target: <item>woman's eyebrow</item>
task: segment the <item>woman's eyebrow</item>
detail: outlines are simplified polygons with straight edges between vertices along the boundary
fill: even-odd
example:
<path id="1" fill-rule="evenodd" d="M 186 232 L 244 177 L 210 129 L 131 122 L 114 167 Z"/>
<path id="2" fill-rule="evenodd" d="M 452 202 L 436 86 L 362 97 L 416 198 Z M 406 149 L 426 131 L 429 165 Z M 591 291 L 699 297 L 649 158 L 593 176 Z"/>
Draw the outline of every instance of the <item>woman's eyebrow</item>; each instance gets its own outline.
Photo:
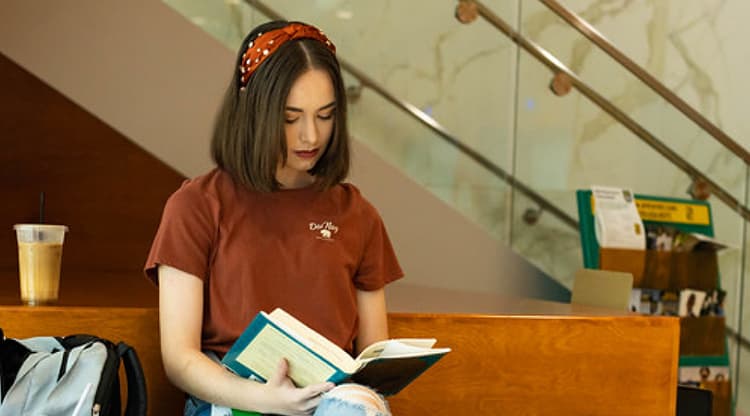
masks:
<path id="1" fill-rule="evenodd" d="M 291 106 L 286 106 L 285 109 L 286 111 L 299 112 L 303 112 L 303 109 Z M 325 105 L 321 107 L 316 111 L 319 111 L 324 110 L 333 107 L 336 103 L 337 102 L 333 101 L 332 102 Z"/>

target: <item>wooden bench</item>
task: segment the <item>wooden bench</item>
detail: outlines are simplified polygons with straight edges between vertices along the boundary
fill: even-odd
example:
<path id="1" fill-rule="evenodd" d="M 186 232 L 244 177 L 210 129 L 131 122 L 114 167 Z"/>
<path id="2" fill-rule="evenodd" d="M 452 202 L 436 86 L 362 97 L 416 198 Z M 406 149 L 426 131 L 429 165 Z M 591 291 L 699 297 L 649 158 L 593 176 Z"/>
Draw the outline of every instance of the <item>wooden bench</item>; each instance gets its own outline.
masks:
<path id="1" fill-rule="evenodd" d="M 389 313 L 389 323 L 392 337 L 436 337 L 440 346 L 450 346 L 454 351 L 389 402 L 395 415 L 442 415 L 465 414 L 488 415 L 574 415 L 593 414 L 626 415 L 634 414 L 675 415 L 679 334 L 679 319 L 647 317 L 549 302 L 506 299 L 483 295 L 434 292 L 432 296 L 417 297 L 408 291 L 393 294 L 390 310 L 409 308 L 416 311 Z M 115 340 L 122 340 L 134 346 L 140 357 L 146 374 L 150 415 L 181 415 L 184 395 L 171 385 L 163 372 L 159 347 L 157 309 L 152 307 L 42 307 L 0 306 L 0 325 L 9 337 L 21 338 L 39 335 L 64 335 L 84 332 Z M 463 313 L 465 302 L 470 302 L 477 313 Z M 453 303 L 446 303 L 440 296 L 448 296 Z"/>

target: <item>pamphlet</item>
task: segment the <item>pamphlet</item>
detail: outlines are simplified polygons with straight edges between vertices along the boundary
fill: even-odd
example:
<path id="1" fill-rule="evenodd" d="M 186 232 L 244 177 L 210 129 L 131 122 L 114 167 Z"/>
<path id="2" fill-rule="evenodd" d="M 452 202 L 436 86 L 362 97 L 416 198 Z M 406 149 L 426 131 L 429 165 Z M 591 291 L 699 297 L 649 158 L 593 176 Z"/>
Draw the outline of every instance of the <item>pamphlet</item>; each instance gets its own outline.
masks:
<path id="1" fill-rule="evenodd" d="M 604 248 L 641 249 L 646 249 L 646 241 L 644 227 L 636 206 L 633 194 L 630 190 L 610 187 L 593 186 L 592 192 L 595 216 L 595 232 L 599 246 Z"/>

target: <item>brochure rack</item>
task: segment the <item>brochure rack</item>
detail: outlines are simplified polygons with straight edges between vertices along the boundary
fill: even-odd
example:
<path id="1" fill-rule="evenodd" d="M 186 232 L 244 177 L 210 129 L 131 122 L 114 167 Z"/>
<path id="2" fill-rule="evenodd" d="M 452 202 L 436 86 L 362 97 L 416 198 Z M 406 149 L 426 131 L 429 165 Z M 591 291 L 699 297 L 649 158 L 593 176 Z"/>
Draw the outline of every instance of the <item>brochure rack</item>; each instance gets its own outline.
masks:
<path id="1" fill-rule="evenodd" d="M 705 245 L 696 250 L 685 252 L 675 252 L 651 250 L 630 250 L 601 248 L 597 242 L 594 216 L 595 210 L 591 190 L 579 190 L 576 195 L 579 217 L 579 229 L 585 268 L 631 272 L 634 277 L 634 287 L 657 292 L 678 292 L 684 289 L 694 289 L 704 291 L 719 289 L 720 283 L 715 247 Z M 729 415 L 733 413 L 731 394 L 731 382 L 728 377 L 729 359 L 726 341 L 724 316 L 681 317 L 680 356 L 681 383 L 694 372 L 696 376 L 695 382 L 704 388 L 712 390 L 714 395 L 713 415 Z M 659 227 L 671 228 L 682 233 L 698 233 L 710 237 L 714 236 L 710 205 L 704 201 L 659 197 L 634 194 L 639 213 L 647 230 Z"/>

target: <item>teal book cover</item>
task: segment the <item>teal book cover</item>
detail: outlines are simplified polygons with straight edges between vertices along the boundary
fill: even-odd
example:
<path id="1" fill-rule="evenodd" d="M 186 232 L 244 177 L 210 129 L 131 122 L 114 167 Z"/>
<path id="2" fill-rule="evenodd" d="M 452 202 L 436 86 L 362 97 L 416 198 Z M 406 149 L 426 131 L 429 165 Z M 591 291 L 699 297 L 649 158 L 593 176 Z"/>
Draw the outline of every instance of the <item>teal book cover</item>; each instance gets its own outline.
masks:
<path id="1" fill-rule="evenodd" d="M 288 362 L 288 377 L 299 387 L 330 381 L 334 383 L 353 382 L 369 386 L 385 396 L 394 395 L 412 382 L 449 352 L 451 348 L 434 348 L 435 339 L 424 338 L 387 340 L 374 343 L 366 348 L 355 358 L 326 338 L 281 309 L 277 309 L 270 313 L 261 312 L 255 317 L 221 361 L 224 366 L 239 376 L 264 382 L 274 374 L 282 359 Z"/>

